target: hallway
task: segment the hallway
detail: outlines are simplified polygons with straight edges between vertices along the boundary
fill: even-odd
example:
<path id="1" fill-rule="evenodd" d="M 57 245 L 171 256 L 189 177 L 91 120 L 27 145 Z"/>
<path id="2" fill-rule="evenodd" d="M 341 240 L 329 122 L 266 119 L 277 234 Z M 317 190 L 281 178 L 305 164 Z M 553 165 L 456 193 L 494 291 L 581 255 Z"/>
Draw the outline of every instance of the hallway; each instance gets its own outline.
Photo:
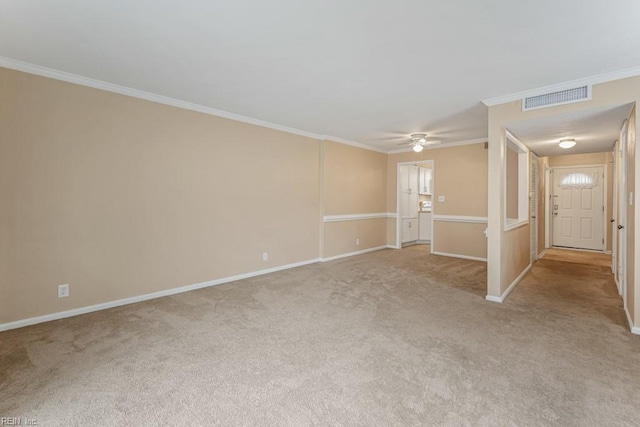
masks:
<path id="1" fill-rule="evenodd" d="M 578 331 L 610 331 L 612 340 L 623 339 L 637 339 L 629 333 L 621 298 L 617 291 L 610 267 L 612 257 L 607 254 L 559 249 L 548 249 L 543 258 L 535 262 L 531 270 L 522 280 L 507 300 L 507 304 L 520 305 L 523 309 L 539 311 L 542 319 L 554 319 L 553 323 L 559 326 L 558 332 L 570 335 Z"/>

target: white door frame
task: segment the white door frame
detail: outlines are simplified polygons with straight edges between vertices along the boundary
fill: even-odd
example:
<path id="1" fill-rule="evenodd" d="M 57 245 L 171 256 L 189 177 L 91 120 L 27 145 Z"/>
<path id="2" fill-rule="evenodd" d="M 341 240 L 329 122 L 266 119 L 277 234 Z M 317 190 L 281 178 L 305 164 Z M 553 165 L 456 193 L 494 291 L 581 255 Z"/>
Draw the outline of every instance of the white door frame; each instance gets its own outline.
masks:
<path id="1" fill-rule="evenodd" d="M 618 160 L 618 152 L 620 143 L 619 140 L 615 142 L 612 153 L 612 180 L 613 178 L 612 187 L 612 209 L 611 218 L 608 219 L 612 226 L 612 236 L 611 253 L 612 257 L 611 262 L 611 269 L 619 292 L 620 292 L 620 288 L 617 277 L 617 237 L 618 233 L 616 227 L 618 223 L 616 219 L 619 217 L 618 212 L 618 192 L 619 182 L 618 171 L 619 167 Z"/>
<path id="2" fill-rule="evenodd" d="M 564 166 L 555 166 L 549 168 L 549 175 L 552 175 L 555 170 L 562 169 L 575 169 L 584 168 L 603 167 L 603 203 L 604 209 L 602 217 L 603 237 L 604 241 L 602 250 L 603 254 L 606 250 L 607 235 L 606 226 L 607 217 L 606 219 L 607 193 L 607 187 L 608 183 L 607 178 L 607 165 L 605 164 L 578 165 Z M 555 175 L 552 181 L 547 181 L 550 195 L 549 200 L 549 208 L 547 217 L 550 218 L 553 213 L 552 189 L 555 184 Z M 546 238 L 551 240 L 548 240 L 549 245 L 546 247 L 554 247 L 552 239 L 551 238 L 552 234 L 553 220 L 548 221 L 549 226 Z"/>
<path id="3" fill-rule="evenodd" d="M 534 201 L 532 204 L 535 209 L 532 213 L 530 208 L 530 225 L 533 220 L 534 227 L 532 227 L 533 239 L 532 238 L 533 246 L 533 250 L 530 256 L 530 262 L 534 262 L 538 258 L 539 248 L 538 233 L 539 225 L 538 210 L 539 212 L 538 193 L 540 175 L 538 159 L 538 155 L 532 152 L 530 153 L 531 158 L 530 160 L 532 164 L 535 162 L 535 181 L 531 182 L 532 186 L 530 190 L 530 199 Z M 530 173 L 533 174 L 533 167 L 530 166 Z"/>
<path id="4" fill-rule="evenodd" d="M 431 165 L 432 175 L 431 187 L 432 201 L 431 230 L 432 231 L 430 248 L 430 252 L 433 253 L 435 235 L 433 226 L 434 222 L 434 213 L 433 211 L 435 204 L 433 199 L 435 194 L 435 164 L 434 160 L 419 160 L 421 161 L 397 162 L 396 181 L 396 210 L 397 216 L 396 223 L 396 242 L 395 249 L 402 249 L 401 232 L 402 225 L 400 213 L 401 196 L 400 177 L 400 166 L 417 165 Z"/>

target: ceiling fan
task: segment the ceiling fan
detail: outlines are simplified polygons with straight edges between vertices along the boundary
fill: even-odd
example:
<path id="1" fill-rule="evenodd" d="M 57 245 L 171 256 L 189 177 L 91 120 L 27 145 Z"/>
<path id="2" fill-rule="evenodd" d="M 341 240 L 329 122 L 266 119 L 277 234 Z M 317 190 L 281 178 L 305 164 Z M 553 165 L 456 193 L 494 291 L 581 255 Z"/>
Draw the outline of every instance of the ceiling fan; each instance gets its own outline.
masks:
<path id="1" fill-rule="evenodd" d="M 437 145 L 442 142 L 439 140 L 427 137 L 427 133 L 414 133 L 410 135 L 410 142 L 403 142 L 396 145 L 410 145 L 415 152 L 421 152 L 425 146 Z"/>

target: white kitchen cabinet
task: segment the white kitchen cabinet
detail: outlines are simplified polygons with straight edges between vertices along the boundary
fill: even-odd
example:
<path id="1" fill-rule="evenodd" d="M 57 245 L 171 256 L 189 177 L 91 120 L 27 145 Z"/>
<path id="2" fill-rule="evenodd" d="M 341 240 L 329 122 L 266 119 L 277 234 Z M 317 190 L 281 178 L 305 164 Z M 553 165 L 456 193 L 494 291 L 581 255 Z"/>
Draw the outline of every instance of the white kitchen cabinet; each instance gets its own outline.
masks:
<path id="1" fill-rule="evenodd" d="M 418 214 L 419 208 L 419 167 L 414 165 L 400 166 L 399 180 L 400 192 L 400 211 L 402 243 L 417 241 L 419 236 Z"/>
<path id="2" fill-rule="evenodd" d="M 400 211 L 399 213 L 401 218 L 413 218 L 417 219 L 419 206 L 419 191 L 419 167 L 412 165 L 400 166 Z"/>
<path id="3" fill-rule="evenodd" d="M 417 219 L 402 219 L 402 243 L 413 242 L 417 241 L 419 236 L 419 227 Z"/>
<path id="4" fill-rule="evenodd" d="M 419 215 L 419 241 L 431 241 L 432 237 L 431 222 L 431 212 L 421 212 Z"/>
<path id="5" fill-rule="evenodd" d="M 432 170 L 430 169 L 419 167 L 419 194 L 424 195 L 432 195 Z"/>
<path id="6" fill-rule="evenodd" d="M 419 192 L 419 166 L 409 165 L 408 168 L 408 183 L 409 193 L 413 194 L 414 193 L 418 194 Z"/>

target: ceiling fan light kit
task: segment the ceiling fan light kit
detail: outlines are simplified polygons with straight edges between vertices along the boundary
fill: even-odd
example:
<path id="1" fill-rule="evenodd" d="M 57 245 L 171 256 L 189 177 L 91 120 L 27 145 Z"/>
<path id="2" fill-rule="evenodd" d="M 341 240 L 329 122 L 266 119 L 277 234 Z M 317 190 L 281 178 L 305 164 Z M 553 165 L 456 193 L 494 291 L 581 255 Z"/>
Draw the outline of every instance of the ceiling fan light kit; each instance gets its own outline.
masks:
<path id="1" fill-rule="evenodd" d="M 418 153 L 422 151 L 426 145 L 433 145 L 440 144 L 441 141 L 437 140 L 427 140 L 427 133 L 414 133 L 410 135 L 411 143 L 408 143 L 411 145 L 414 152 Z"/>

